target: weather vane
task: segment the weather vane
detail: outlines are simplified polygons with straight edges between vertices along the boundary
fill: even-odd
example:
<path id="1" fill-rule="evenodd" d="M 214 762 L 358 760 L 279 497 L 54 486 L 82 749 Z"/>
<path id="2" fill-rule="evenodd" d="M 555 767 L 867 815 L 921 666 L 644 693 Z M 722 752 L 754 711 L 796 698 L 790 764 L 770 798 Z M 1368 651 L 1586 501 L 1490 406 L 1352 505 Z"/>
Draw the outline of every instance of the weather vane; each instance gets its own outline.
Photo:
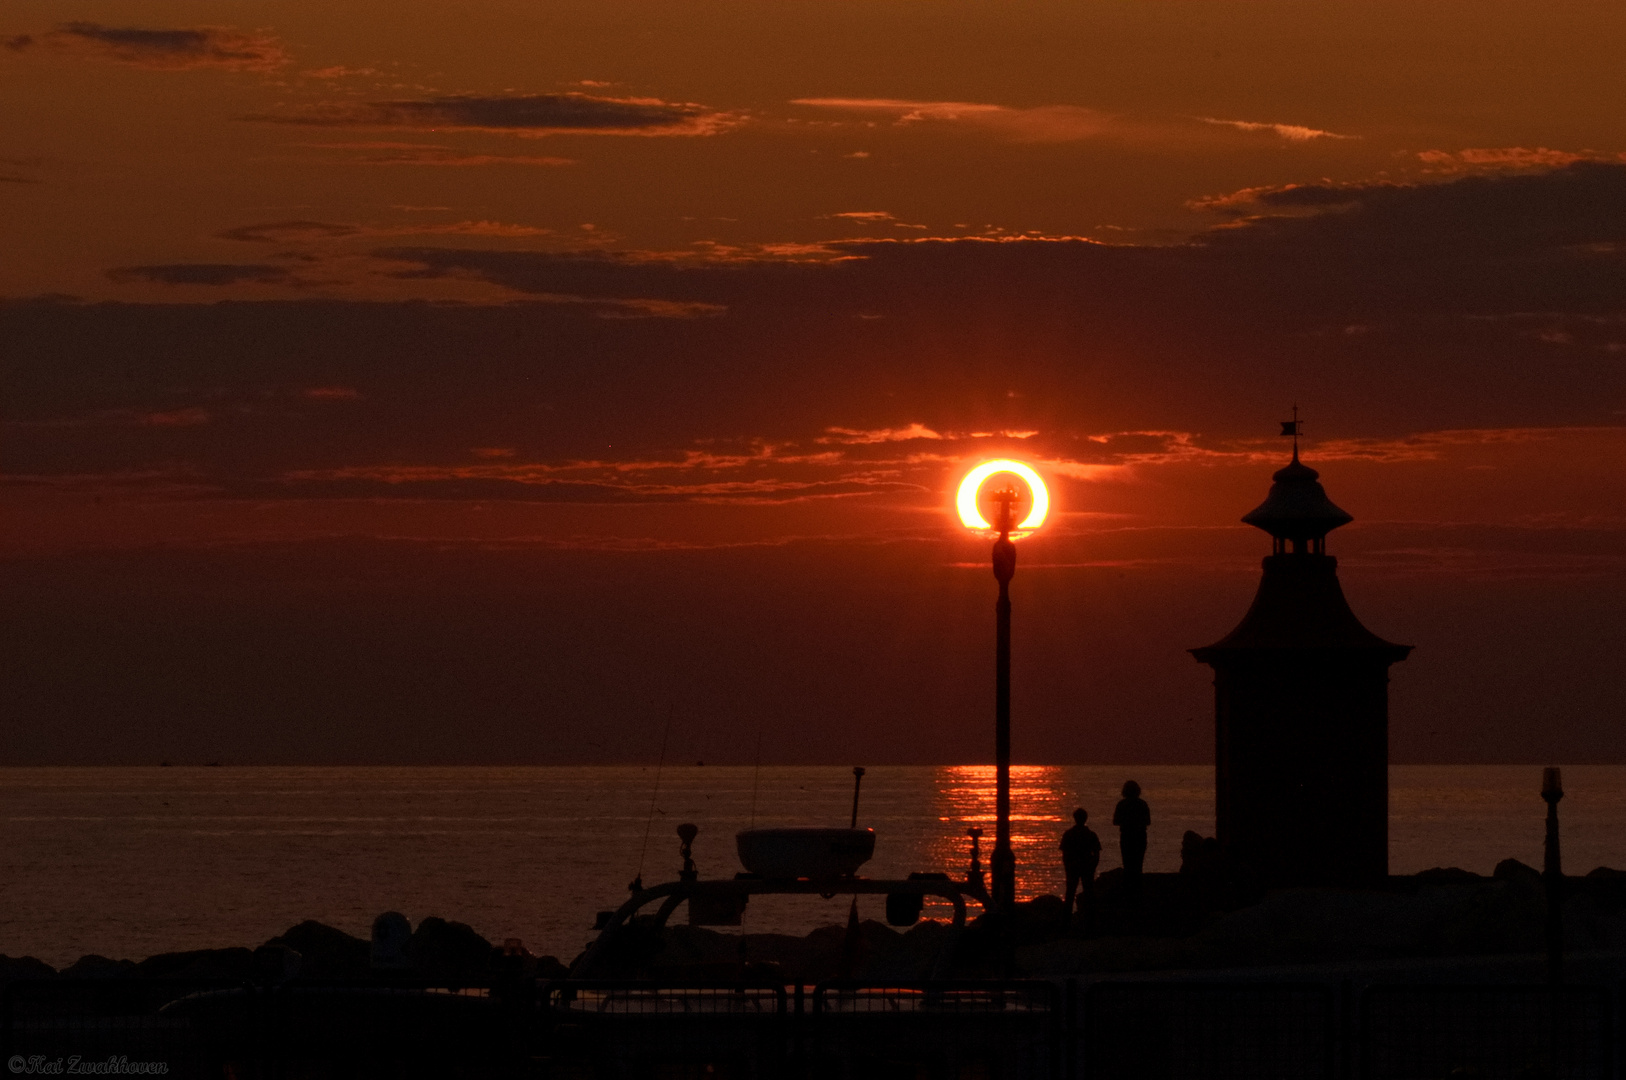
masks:
<path id="1" fill-rule="evenodd" d="M 1298 439 L 1301 432 L 1302 421 L 1298 418 L 1299 408 L 1296 404 L 1292 406 L 1293 419 L 1289 421 L 1281 421 L 1280 436 L 1290 436 L 1294 439 L 1293 446 L 1294 456 L 1297 457 L 1298 451 Z"/>

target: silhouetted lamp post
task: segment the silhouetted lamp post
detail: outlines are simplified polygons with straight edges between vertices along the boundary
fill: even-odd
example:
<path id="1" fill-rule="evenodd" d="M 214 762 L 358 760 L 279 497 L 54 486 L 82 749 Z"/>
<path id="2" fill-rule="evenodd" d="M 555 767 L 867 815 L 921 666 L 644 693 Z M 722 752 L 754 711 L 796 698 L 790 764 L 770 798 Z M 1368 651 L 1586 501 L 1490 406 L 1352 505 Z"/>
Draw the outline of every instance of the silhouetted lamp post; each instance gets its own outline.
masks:
<path id="1" fill-rule="evenodd" d="M 1556 767 L 1546 767 L 1543 772 L 1541 796 L 1547 805 L 1543 878 L 1546 892 L 1546 941 L 1548 957 L 1548 1047 L 1550 1076 L 1559 1076 L 1562 1019 L 1560 998 L 1562 974 L 1562 907 L 1564 888 L 1560 848 L 1559 823 L 1557 805 L 1563 797 L 1561 770 Z"/>
<path id="2" fill-rule="evenodd" d="M 1016 568 L 1016 550 L 1012 541 L 1037 529 L 1048 515 L 1049 496 L 1041 477 L 1028 465 L 1007 459 L 981 463 L 963 479 L 956 499 L 961 522 L 969 529 L 997 534 L 992 551 L 992 567 L 1000 588 L 996 608 L 996 681 L 995 736 L 996 762 L 996 839 L 990 861 L 993 907 L 1008 910 L 1015 902 L 1015 859 L 1010 837 L 1010 610 L 1009 585 Z M 1020 478 L 1028 488 L 1026 515 L 1017 514 L 1024 496 L 1008 481 L 987 496 L 995 510 L 992 524 L 985 518 L 977 501 L 984 482 L 997 475 Z"/>
<path id="3" fill-rule="evenodd" d="M 1556 986 L 1561 978 L 1562 944 L 1562 910 L 1564 883 L 1561 861 L 1559 823 L 1557 805 L 1564 795 L 1559 767 L 1546 767 L 1543 772 L 1542 798 L 1547 804 L 1544 862 L 1544 881 L 1546 892 L 1546 940 L 1548 955 L 1550 982 Z"/>

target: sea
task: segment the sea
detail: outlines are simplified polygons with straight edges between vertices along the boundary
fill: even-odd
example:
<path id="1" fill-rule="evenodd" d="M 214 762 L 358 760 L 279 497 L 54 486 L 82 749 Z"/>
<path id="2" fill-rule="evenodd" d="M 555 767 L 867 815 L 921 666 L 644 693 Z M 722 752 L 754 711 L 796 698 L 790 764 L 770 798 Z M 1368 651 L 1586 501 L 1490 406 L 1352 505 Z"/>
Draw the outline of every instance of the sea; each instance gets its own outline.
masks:
<path id="1" fill-rule="evenodd" d="M 0 769 L 0 955 L 33 955 L 59 968 L 86 954 L 135 959 L 162 952 L 262 943 L 302 920 L 315 919 L 365 938 L 376 915 L 398 910 L 415 923 L 431 914 L 468 924 L 495 944 L 517 938 L 534 953 L 569 960 L 592 938 L 595 913 L 622 904 L 635 877 L 649 885 L 675 879 L 681 866 L 676 827 L 685 821 L 699 827 L 692 854 L 702 877 L 730 877 L 740 869 L 733 836 L 748 826 L 849 824 L 855 780 L 850 767 L 664 765 L 577 767 L 49 767 Z M 1402 766 L 1391 767 L 1390 868 L 1396 874 L 1450 866 L 1486 874 L 1507 857 L 1540 867 L 1545 833 L 1540 766 Z M 1103 871 L 1119 864 L 1110 814 L 1124 780 L 1138 780 L 1153 811 L 1147 870 L 1176 871 L 1183 832 L 1213 833 L 1212 768 L 1165 766 L 1017 766 L 1013 772 L 1013 833 L 1022 894 L 1057 893 L 1063 887 L 1057 845 L 1075 807 L 1086 807 L 1104 842 Z M 898 878 L 912 871 L 966 872 L 970 827 L 982 827 L 984 861 L 992 842 L 994 777 L 991 765 L 870 767 L 862 780 L 857 823 L 875 830 L 878 842 L 865 876 Z M 1566 767 L 1561 812 L 1565 871 L 1577 875 L 1599 866 L 1626 867 L 1626 766 Z M 739 931 L 800 933 L 848 918 L 846 897 L 759 897 L 752 900 Z M 861 917 L 882 918 L 880 896 L 860 899 Z M 927 906 L 926 917 L 946 917 L 948 908 Z"/>

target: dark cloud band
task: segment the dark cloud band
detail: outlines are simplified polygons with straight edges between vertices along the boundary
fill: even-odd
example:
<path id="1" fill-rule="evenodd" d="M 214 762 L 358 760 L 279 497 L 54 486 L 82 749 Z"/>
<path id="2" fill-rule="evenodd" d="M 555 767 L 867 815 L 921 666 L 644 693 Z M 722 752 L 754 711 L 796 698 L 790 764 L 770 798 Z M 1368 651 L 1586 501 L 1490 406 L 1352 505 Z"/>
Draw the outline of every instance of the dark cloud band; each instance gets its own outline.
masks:
<path id="1" fill-rule="evenodd" d="M 205 67 L 261 71 L 277 70 L 291 60 L 276 38 L 262 33 L 240 31 L 229 27 L 165 28 L 112 27 L 90 22 L 68 22 L 41 36 L 19 35 L 6 41 L 8 47 L 18 52 L 41 46 L 59 51 L 89 55 L 137 66 L 170 70 Z"/>
<path id="2" fill-rule="evenodd" d="M 107 276 L 118 283 L 147 282 L 172 285 L 224 286 L 243 283 L 282 284 L 292 283 L 292 276 L 286 268 L 270 264 L 235 264 L 183 263 L 122 267 L 109 270 Z"/>
<path id="3" fill-rule="evenodd" d="M 247 117 L 250 121 L 325 127 L 361 127 L 407 129 L 460 129 L 525 134 L 574 133 L 653 134 L 709 134 L 728 124 L 726 115 L 694 104 L 611 98 L 574 94 L 502 95 L 446 95 L 419 99 L 350 103 L 326 103 Z"/>

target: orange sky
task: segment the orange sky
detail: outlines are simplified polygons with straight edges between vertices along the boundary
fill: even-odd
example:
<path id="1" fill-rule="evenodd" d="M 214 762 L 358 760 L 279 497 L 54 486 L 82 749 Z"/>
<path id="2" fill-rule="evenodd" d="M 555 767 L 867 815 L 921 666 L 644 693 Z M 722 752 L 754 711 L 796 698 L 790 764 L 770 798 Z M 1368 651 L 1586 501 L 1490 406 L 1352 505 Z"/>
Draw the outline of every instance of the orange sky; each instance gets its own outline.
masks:
<path id="1" fill-rule="evenodd" d="M 599 760 L 647 757 L 649 718 L 680 702 L 698 754 L 726 758 L 764 724 L 785 760 L 972 760 L 986 751 L 986 554 L 952 523 L 948 496 L 960 470 L 984 456 L 1021 455 L 1054 479 L 1059 515 L 1022 555 L 1017 753 L 1035 761 L 1204 760 L 1208 684 L 1183 649 L 1220 637 L 1244 611 L 1264 538 L 1239 524 L 1286 453 L 1273 424 L 1303 405 L 1309 459 L 1357 522 L 1332 538 L 1353 604 L 1377 633 L 1418 647 L 1395 675 L 1395 748 L 1402 760 L 1619 760 L 1626 423 L 1625 13 L 1618 4 L 980 3 L 181 3 L 12 0 L 0 14 L 0 413 L 8 633 L 27 645 L 8 682 L 29 721 L 0 741 L 0 760 Z"/>

